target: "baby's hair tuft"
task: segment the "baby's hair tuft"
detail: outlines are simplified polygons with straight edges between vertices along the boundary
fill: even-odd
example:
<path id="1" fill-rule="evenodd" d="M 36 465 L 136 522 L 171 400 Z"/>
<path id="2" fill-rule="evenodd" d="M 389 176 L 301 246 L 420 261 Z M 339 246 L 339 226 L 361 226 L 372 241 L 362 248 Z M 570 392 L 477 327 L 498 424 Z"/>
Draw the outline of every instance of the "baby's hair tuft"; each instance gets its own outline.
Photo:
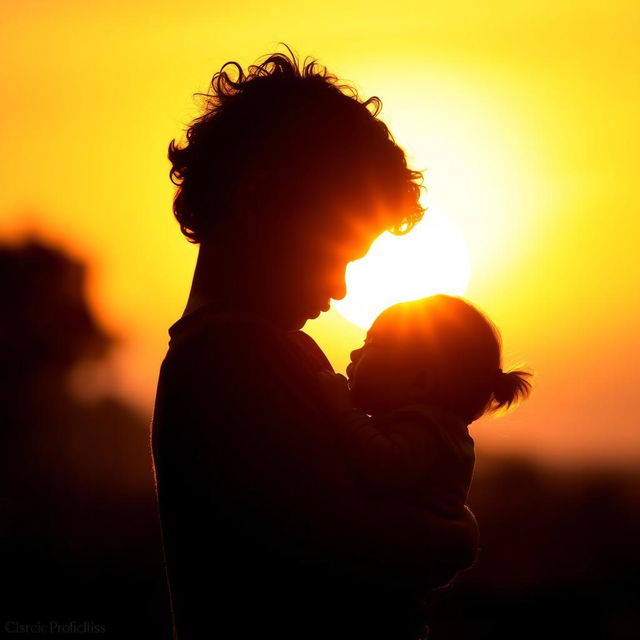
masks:
<path id="1" fill-rule="evenodd" d="M 495 380 L 493 392 L 493 409 L 506 409 L 524 400 L 530 395 L 532 387 L 530 380 L 532 373 L 524 370 L 514 370 L 506 372 L 499 370 Z"/>

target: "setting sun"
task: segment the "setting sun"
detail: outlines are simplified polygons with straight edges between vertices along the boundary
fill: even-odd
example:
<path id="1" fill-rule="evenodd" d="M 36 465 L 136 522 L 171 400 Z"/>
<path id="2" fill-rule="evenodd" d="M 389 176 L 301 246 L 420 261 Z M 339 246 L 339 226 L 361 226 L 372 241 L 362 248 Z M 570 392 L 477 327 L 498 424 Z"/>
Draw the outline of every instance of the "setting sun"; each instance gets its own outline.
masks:
<path id="1" fill-rule="evenodd" d="M 368 328 L 377 315 L 385 308 L 395 303 L 417 299 L 438 293 L 463 295 L 468 285 L 470 273 L 469 251 L 463 235 L 451 218 L 436 208 L 429 207 L 422 221 L 406 235 L 398 236 L 386 232 L 376 239 L 365 257 L 349 264 L 346 275 L 347 296 L 342 300 L 331 303 L 344 318 L 363 328 Z"/>

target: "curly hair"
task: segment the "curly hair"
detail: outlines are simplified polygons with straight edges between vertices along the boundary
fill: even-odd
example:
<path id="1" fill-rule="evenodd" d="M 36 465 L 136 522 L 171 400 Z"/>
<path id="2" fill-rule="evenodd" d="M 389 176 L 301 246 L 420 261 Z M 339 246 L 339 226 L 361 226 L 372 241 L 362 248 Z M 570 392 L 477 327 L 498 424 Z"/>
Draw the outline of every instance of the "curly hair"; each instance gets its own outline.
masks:
<path id="1" fill-rule="evenodd" d="M 246 74 L 237 62 L 229 61 L 212 77 L 209 93 L 193 94 L 204 98 L 204 112 L 192 121 L 186 132 L 186 144 L 179 146 L 174 138 L 169 145 L 170 179 L 177 187 L 172 210 L 189 242 L 198 243 L 223 223 L 232 223 L 238 207 L 249 205 L 253 212 L 269 221 L 289 225 L 298 217 L 318 212 L 323 217 L 358 213 L 367 217 L 375 209 L 383 227 L 397 234 L 407 233 L 422 217 L 425 210 L 419 202 L 423 174 L 408 168 L 404 152 L 395 142 L 388 128 L 377 116 L 381 109 L 381 100 L 375 96 L 363 101 L 354 87 L 344 83 L 309 57 L 301 64 L 293 51 L 285 45 L 290 55 L 275 52 L 260 64 L 250 65 Z M 230 66 L 237 72 L 234 80 L 227 70 Z"/>

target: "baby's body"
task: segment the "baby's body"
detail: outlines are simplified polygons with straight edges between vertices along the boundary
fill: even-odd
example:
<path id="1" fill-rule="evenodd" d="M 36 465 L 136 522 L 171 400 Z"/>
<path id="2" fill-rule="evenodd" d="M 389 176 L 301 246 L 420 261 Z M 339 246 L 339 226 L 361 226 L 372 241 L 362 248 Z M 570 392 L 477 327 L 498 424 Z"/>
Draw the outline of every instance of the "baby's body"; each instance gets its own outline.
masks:
<path id="1" fill-rule="evenodd" d="M 342 426 L 344 451 L 359 484 L 374 497 L 386 497 L 411 503 L 443 516 L 458 517 L 465 506 L 472 477 L 475 459 L 474 443 L 463 420 L 447 410 L 421 403 L 412 403 L 388 412 L 370 417 L 363 411 L 351 406 L 338 413 Z"/>
<path id="2" fill-rule="evenodd" d="M 324 372 L 318 377 L 327 408 L 341 428 L 339 445 L 359 485 L 374 499 L 406 502 L 443 517 L 455 519 L 464 511 L 475 464 L 474 442 L 467 430 L 470 424 L 488 412 L 511 404 L 528 395 L 530 386 L 523 371 L 502 372 L 499 334 L 487 318 L 463 299 L 440 295 L 408 303 L 400 303 L 383 311 L 368 330 L 364 346 L 351 352 L 351 362 L 347 369 L 348 380 L 339 374 Z M 429 619 L 429 594 L 412 594 L 416 609 L 409 614 L 424 623 Z M 445 565 L 441 575 L 436 568 L 432 577 L 434 588 L 450 581 L 451 571 Z"/>
<path id="3" fill-rule="evenodd" d="M 409 501 L 437 513 L 455 517 L 464 509 L 475 464 L 474 443 L 467 426 L 489 411 L 506 406 L 528 395 L 530 386 L 523 371 L 502 372 L 499 334 L 489 320 L 471 304 L 461 298 L 437 295 L 415 301 L 397 304 L 381 312 L 368 331 L 364 345 L 351 353 L 351 362 L 347 369 L 348 380 L 338 374 L 326 373 L 321 379 L 327 406 L 343 428 L 341 444 L 359 482 L 376 495 Z"/>

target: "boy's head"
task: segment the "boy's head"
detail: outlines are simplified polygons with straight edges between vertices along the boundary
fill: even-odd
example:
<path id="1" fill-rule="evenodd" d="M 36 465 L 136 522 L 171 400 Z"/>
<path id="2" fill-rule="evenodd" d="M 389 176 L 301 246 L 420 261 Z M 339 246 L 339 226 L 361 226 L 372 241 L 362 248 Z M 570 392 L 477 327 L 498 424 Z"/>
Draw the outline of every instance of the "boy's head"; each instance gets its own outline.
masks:
<path id="1" fill-rule="evenodd" d="M 445 295 L 436 295 L 419 300 L 396 304 L 381 313 L 368 331 L 364 346 L 352 352 L 347 372 L 356 403 L 369 413 L 384 412 L 410 402 L 425 402 L 449 409 L 470 423 L 487 411 L 508 406 L 529 394 L 530 385 L 526 378 L 529 374 L 519 371 L 504 373 L 501 369 L 501 347 L 499 333 L 492 323 L 472 305 L 461 298 Z"/>
<path id="2" fill-rule="evenodd" d="M 185 237 L 218 257 L 211 279 L 231 290 L 232 295 L 250 297 L 251 307 L 265 305 L 278 309 L 281 315 L 309 318 L 328 308 L 329 299 L 345 296 L 344 272 L 347 263 L 364 255 L 372 241 L 386 229 L 403 234 L 422 218 L 424 210 L 420 203 L 422 174 L 409 168 L 404 153 L 378 115 L 382 103 L 376 96 L 362 101 L 356 90 L 313 60 L 300 61 L 289 48 L 288 54 L 276 53 L 246 71 L 236 62 L 228 62 L 212 77 L 210 93 L 204 94 L 204 112 L 188 126 L 186 144 L 178 145 L 174 139 L 169 146 L 170 176 L 177 188 L 172 209 Z"/>

